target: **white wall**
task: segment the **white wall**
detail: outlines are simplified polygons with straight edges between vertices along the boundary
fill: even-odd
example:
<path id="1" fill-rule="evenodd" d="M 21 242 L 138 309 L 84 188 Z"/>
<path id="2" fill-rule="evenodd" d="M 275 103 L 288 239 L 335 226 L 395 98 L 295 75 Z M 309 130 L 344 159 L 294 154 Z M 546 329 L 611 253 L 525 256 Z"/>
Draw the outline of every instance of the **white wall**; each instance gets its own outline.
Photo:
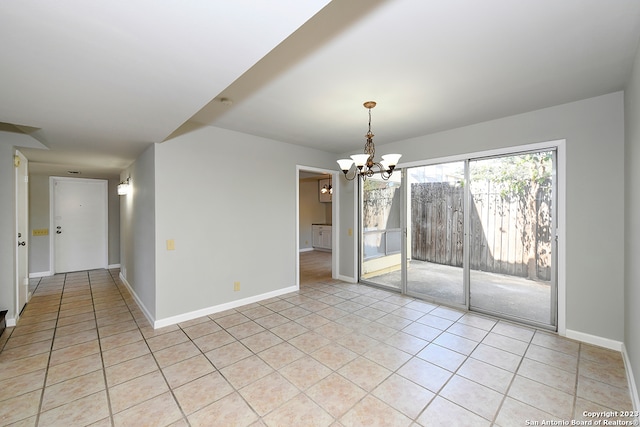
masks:
<path id="1" fill-rule="evenodd" d="M 315 150 L 211 127 L 205 127 L 156 146 L 155 166 L 156 188 L 156 319 L 160 320 L 295 286 L 297 253 L 296 230 L 296 203 L 297 165 L 334 169 L 335 155 Z M 175 240 L 175 251 L 166 250 L 167 239 Z M 240 291 L 234 292 L 234 282 L 240 282 Z"/>
<path id="2" fill-rule="evenodd" d="M 120 263 L 120 197 L 117 193 L 117 187 L 120 181 L 116 178 L 109 178 L 108 181 L 108 262 L 110 266 L 121 264 Z"/>
<path id="3" fill-rule="evenodd" d="M 136 161 L 133 165 L 121 174 L 121 180 L 131 177 L 132 191 L 127 196 L 120 196 L 120 209 L 121 275 L 130 287 L 149 320 L 153 322 L 156 312 L 156 237 L 156 212 L 155 195 L 156 189 L 155 170 L 155 146 L 150 146 Z"/>
<path id="4" fill-rule="evenodd" d="M 566 207 L 566 301 L 566 328 L 571 331 L 619 342 L 624 338 L 624 161 L 623 93 L 619 92 L 590 99 L 549 108 L 381 146 L 376 148 L 378 152 L 396 152 L 404 154 L 401 161 L 405 163 L 540 142 L 566 139 Z M 341 248 L 341 275 L 351 275 L 347 266 L 354 255 L 350 245 L 345 241 Z M 352 213 L 341 212 L 342 233 L 348 226 Z M 354 194 L 342 191 L 341 207 L 347 207 Z"/>
<path id="5" fill-rule="evenodd" d="M 39 175 L 29 175 L 29 229 L 31 233 L 35 229 L 49 229 L 50 225 L 49 200 L 49 176 Z M 51 234 L 44 236 L 34 236 L 30 233 L 29 240 L 29 274 L 45 275 L 50 274 L 50 242 Z"/>
<path id="6" fill-rule="evenodd" d="M 631 78 L 625 92 L 625 116 L 626 134 L 625 157 L 625 194 L 626 198 L 625 215 L 625 288 L 624 298 L 625 345 L 629 359 L 631 370 L 635 375 L 636 393 L 640 386 L 640 265 L 639 261 L 640 255 L 640 136 L 640 48 L 636 58 Z"/>
<path id="7" fill-rule="evenodd" d="M 13 164 L 13 158 L 15 151 L 12 145 L 0 139 L 0 200 L 4 201 L 0 205 L 0 310 L 8 310 L 7 319 L 15 319 L 16 315 L 15 262 L 16 227 L 15 220 L 15 170 Z"/>

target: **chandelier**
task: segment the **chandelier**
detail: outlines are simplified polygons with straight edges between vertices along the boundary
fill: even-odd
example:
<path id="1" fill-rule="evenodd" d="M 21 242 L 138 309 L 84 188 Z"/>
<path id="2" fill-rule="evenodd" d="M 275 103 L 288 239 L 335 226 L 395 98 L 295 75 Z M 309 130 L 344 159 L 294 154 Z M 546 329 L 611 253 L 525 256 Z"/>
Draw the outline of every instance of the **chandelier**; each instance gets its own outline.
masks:
<path id="1" fill-rule="evenodd" d="M 373 140 L 374 135 L 371 131 L 371 109 L 376 106 L 376 102 L 372 101 L 368 101 L 363 104 L 368 109 L 369 119 L 369 127 L 366 135 L 366 142 L 364 148 L 364 154 L 350 155 L 351 159 L 341 159 L 337 161 L 346 178 L 352 181 L 356 176 L 360 176 L 365 180 L 378 172 L 385 181 L 389 179 L 402 154 L 391 154 L 383 155 L 380 162 L 374 161 L 375 151 L 375 146 Z M 355 164 L 352 177 L 348 174 L 353 164 Z"/>

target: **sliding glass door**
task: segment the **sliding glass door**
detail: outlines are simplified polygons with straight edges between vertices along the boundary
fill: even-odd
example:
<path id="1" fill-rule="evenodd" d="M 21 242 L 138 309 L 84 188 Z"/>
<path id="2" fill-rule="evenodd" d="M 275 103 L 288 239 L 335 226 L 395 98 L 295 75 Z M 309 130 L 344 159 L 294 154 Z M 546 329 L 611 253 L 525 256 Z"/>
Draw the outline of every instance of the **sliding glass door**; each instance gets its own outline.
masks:
<path id="1" fill-rule="evenodd" d="M 554 199 L 554 151 L 541 151 L 469 161 L 470 189 L 470 247 L 470 308 L 532 323 L 555 325 L 555 278 Z"/>
<path id="2" fill-rule="evenodd" d="M 464 185 L 465 161 L 411 168 L 407 169 L 408 193 L 407 237 L 406 293 L 414 296 L 425 297 L 438 302 L 459 305 L 465 304 L 463 259 L 464 249 Z"/>
<path id="3" fill-rule="evenodd" d="M 389 182 L 373 176 L 361 184 L 361 251 L 360 278 L 362 282 L 395 289 L 412 296 L 435 302 L 481 312 L 552 329 L 557 325 L 556 257 L 555 224 L 556 211 L 555 149 L 509 154 L 487 158 L 473 158 L 452 162 L 407 168 L 394 174 Z"/>

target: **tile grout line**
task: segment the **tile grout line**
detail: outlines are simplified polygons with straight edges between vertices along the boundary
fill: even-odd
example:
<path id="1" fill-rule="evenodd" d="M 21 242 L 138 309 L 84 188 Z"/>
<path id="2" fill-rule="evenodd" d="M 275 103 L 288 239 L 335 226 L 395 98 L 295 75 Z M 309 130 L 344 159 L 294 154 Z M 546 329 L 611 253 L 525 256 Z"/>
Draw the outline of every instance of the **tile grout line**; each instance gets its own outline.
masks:
<path id="1" fill-rule="evenodd" d="M 576 367 L 576 376 L 574 386 L 574 391 L 573 402 L 572 415 L 575 415 L 576 411 L 577 404 L 578 398 L 578 391 L 580 372 L 580 367 L 581 363 L 580 363 L 582 356 L 583 343 L 578 342 L 578 351 Z"/>
<path id="2" fill-rule="evenodd" d="M 129 313 L 132 317 L 136 325 L 136 327 L 149 351 L 149 353 L 153 359 L 156 366 L 177 406 L 180 410 L 184 421 L 185 421 L 189 427 L 191 425 L 188 418 L 174 392 L 164 372 L 160 366 L 154 353 L 148 343 L 147 339 L 142 332 L 138 320 L 134 315 L 128 302 L 121 288 L 113 277 L 110 271 L 109 272 L 111 279 L 116 287 L 127 307 Z M 157 395 L 136 404 L 137 405 L 152 400 L 160 395 Z M 115 413 L 111 416 L 115 424 Z M 122 412 L 128 409 L 128 408 L 122 411 Z"/>
<path id="3" fill-rule="evenodd" d="M 235 387 L 224 374 L 221 370 L 223 368 L 218 368 L 194 342 L 189 335 L 185 332 L 183 327 L 178 324 L 179 329 L 188 337 L 190 342 L 197 348 L 201 355 L 205 357 L 215 370 L 229 385 L 233 390 L 252 411 L 258 418 L 258 420 L 262 420 L 263 417 L 258 414 L 256 410 L 245 398 L 240 392 L 240 390 Z M 235 340 L 242 345 L 254 355 L 260 357 L 239 340 Z M 205 316 L 216 324 L 224 331 L 228 333 L 226 329 L 217 323 L 215 320 L 211 319 L 207 316 Z M 212 402 L 204 407 L 199 409 L 191 414 L 192 415 L 212 404 L 216 402 Z M 189 381 L 190 382 L 197 380 L 209 374 L 206 374 L 202 376 Z M 190 425 L 187 415 L 185 413 L 185 418 Z M 179 406 L 181 406 L 178 401 L 178 399 L 175 399 Z M 187 384 L 186 383 L 176 388 L 178 388 Z M 227 396 L 223 396 L 219 400 L 224 398 Z M 171 390 L 173 394 L 173 389 L 171 389 Z"/>
<path id="4" fill-rule="evenodd" d="M 347 411 L 340 415 L 340 418 L 345 415 L 351 410 L 364 400 L 365 398 L 370 396 L 375 399 L 379 400 L 374 394 L 373 396 L 373 391 L 381 384 L 393 375 L 398 375 L 404 378 L 422 388 L 430 392 L 431 390 L 398 373 L 398 371 L 412 360 L 412 359 L 417 358 L 426 362 L 431 363 L 417 356 L 418 353 L 428 347 L 438 336 L 442 335 L 446 330 L 440 330 L 439 334 L 431 340 L 424 340 L 428 343 L 419 351 L 415 355 L 411 355 L 409 359 L 392 371 L 390 369 L 390 374 L 385 377 L 381 382 L 374 387 L 371 391 L 365 390 L 357 384 L 348 378 L 339 373 L 338 370 L 347 365 L 352 362 L 351 361 L 342 366 L 337 370 L 332 370 L 333 372 L 343 378 L 350 383 L 366 392 L 365 395 L 360 399 L 353 404 Z M 413 418 L 395 408 L 391 407 L 388 403 L 383 401 L 383 403 L 391 408 L 409 419 L 413 422 L 417 423 L 417 420 L 422 414 L 428 405 L 427 403 L 423 409 Z M 408 319 L 411 323 L 399 330 L 393 328 L 397 334 L 407 327 L 413 324 L 420 323 L 416 321 L 421 318 L 435 310 L 439 306 L 437 306 L 426 312 L 421 312 L 422 314 L 420 317 L 414 320 Z M 363 354 L 361 356 L 359 353 L 358 357 L 363 357 L 373 362 L 382 367 L 378 362 L 373 361 Z M 385 345 L 385 342 L 378 338 L 374 338 L 366 334 L 365 335 Z M 345 298 L 345 301 L 348 301 L 352 299 L 358 298 L 364 294 L 359 293 L 358 296 L 351 298 Z M 439 391 L 434 393 L 434 397 L 429 401 L 430 402 L 437 396 L 439 395 Z M 338 345 L 342 345 L 333 339 L 331 341 Z M 352 329 L 354 332 L 361 333 L 358 329 Z M 334 418 L 334 422 L 339 422 L 339 418 Z M 370 305 L 365 305 L 365 308 L 370 306 L 373 304 L 368 304 Z M 351 313 L 342 317 L 346 317 L 354 313 Z M 369 323 L 374 323 L 375 321 L 370 320 Z M 315 403 L 322 407 L 320 403 L 317 402 Z M 419 324 L 423 326 L 427 326 L 429 325 Z M 442 389 L 446 384 L 445 384 L 439 389 Z M 322 381 L 323 380 L 319 380 L 316 384 Z M 417 337 L 415 338 L 422 339 L 424 338 Z M 416 337 L 414 335 L 410 334 L 409 335 Z M 312 357 L 311 354 L 306 353 Z M 313 400 L 309 395 L 308 397 Z M 379 300 L 375 302 L 382 301 Z M 398 307 L 402 308 L 403 306 Z M 417 301 L 413 299 L 413 301 Z"/>
<path id="5" fill-rule="evenodd" d="M 450 400 L 440 394 L 442 391 L 457 374 L 460 369 L 469 359 L 474 359 L 470 356 L 478 347 L 483 341 L 478 341 L 475 345 L 473 350 L 467 355 L 454 350 L 447 347 L 442 347 L 448 350 L 453 351 L 464 356 L 465 356 L 464 361 L 453 371 L 449 371 L 453 373 L 447 380 L 434 394 L 434 396 L 422 410 L 419 414 L 413 421 L 418 422 L 417 420 L 427 409 L 431 403 L 437 397 L 444 399 L 453 404 L 482 418 L 486 420 L 482 415 L 476 413 L 467 408 L 463 407 L 457 403 Z M 439 345 L 433 342 L 440 336 L 449 330 L 453 326 L 459 322 L 459 320 L 466 314 L 464 314 L 461 316 L 444 330 L 439 334 L 424 347 L 424 349 L 417 353 L 414 357 L 417 357 L 421 359 L 417 354 L 418 354 L 432 344 L 437 346 Z M 497 408 L 492 420 L 487 420 L 492 424 L 494 423 L 500 408 L 501 404 Z M 485 385 L 479 383 L 472 379 L 467 378 L 463 376 L 462 377 L 477 384 L 490 389 L 493 390 Z M 486 337 L 495 327 L 500 321 L 496 321 L 492 327 L 487 332 Z M 448 333 L 467 339 L 471 339 L 456 334 L 452 332 Z M 429 314 L 437 308 L 437 307 L 430 311 L 425 314 Z M 442 368 L 448 371 L 447 368 L 440 367 Z M 434 314 L 432 314 L 435 316 L 443 318 Z M 425 360 L 428 363 L 432 363 L 426 360 Z M 503 400 L 505 395 L 503 393 Z M 415 322 L 420 323 L 416 320 Z M 448 319 L 444 318 L 447 320 L 452 320 Z M 435 364 L 434 364 L 436 366 L 440 366 Z"/>
<path id="6" fill-rule="evenodd" d="M 434 398 L 438 396 L 449 401 L 449 402 L 468 411 L 470 410 L 462 407 L 456 403 L 449 400 L 441 396 L 440 393 L 457 373 L 464 363 L 471 358 L 471 352 L 467 355 L 456 350 L 441 346 L 434 342 L 437 338 L 446 332 L 462 338 L 468 340 L 475 341 L 471 339 L 461 335 L 459 335 L 454 332 L 448 332 L 449 329 L 460 321 L 464 314 L 454 321 L 454 320 L 442 317 L 435 314 L 431 315 L 436 316 L 453 322 L 446 329 L 442 330 L 424 347 L 422 351 L 432 344 L 457 353 L 465 356 L 464 361 L 457 367 L 455 371 L 451 371 L 438 365 L 434 365 L 453 373 L 452 374 L 451 377 L 443 384 L 435 394 Z M 524 355 L 515 354 L 509 351 L 500 349 L 489 344 L 484 344 L 490 347 L 513 354 L 519 357 L 519 361 L 518 366 L 512 374 L 512 378 L 510 384 L 505 393 L 501 393 L 496 390 L 495 391 L 502 395 L 502 399 L 500 404 L 496 410 L 492 420 L 488 420 L 489 422 L 494 423 L 501 407 L 503 402 L 507 395 L 508 389 L 515 378 L 517 374 L 519 367 L 524 359 Z M 537 328 L 533 328 L 532 331 L 533 333 L 531 337 L 527 342 L 527 350 L 532 342 L 533 338 L 538 330 Z M 495 319 L 495 322 L 491 329 L 488 330 L 486 336 L 493 331 L 496 325 L 498 325 L 501 319 Z M 423 312 L 423 314 L 420 318 L 424 317 L 425 315 L 430 314 L 436 309 L 441 306 L 439 305 L 427 312 Z M 412 358 L 416 357 L 427 362 L 428 363 L 432 363 L 427 360 L 423 359 L 419 356 L 417 352 Z M 421 414 L 425 411 L 428 406 L 428 404 L 414 420 L 415 422 L 419 418 Z M 488 387 L 486 385 L 478 383 L 478 382 L 472 379 L 467 379 L 484 387 Z M 483 341 L 477 341 L 474 349 L 478 347 Z M 411 322 L 413 323 L 419 323 L 420 325 L 424 325 L 420 322 L 418 322 L 419 318 Z M 496 334 L 510 338 L 510 337 L 502 334 L 496 331 L 494 331 Z M 409 362 L 407 361 L 393 373 L 397 373 L 397 370 L 402 369 L 400 368 Z M 405 326 L 405 328 L 411 325 L 411 324 Z M 483 418 L 480 414 L 476 414 Z M 464 322 L 460 324 L 465 325 Z M 465 326 L 474 327 L 469 325 Z M 489 389 L 493 390 L 490 386 Z M 503 369 L 498 367 L 496 368 Z"/>
<path id="7" fill-rule="evenodd" d="M 364 391 L 365 393 L 362 398 L 357 401 L 346 411 L 339 416 L 341 417 L 345 415 L 359 403 L 365 399 L 370 396 L 375 399 L 379 400 L 374 394 L 373 396 L 373 391 L 383 382 L 389 378 L 394 374 L 403 376 L 397 373 L 397 372 L 411 360 L 416 357 L 423 360 L 417 356 L 417 354 L 408 359 L 406 362 L 402 363 L 399 367 L 394 370 L 388 370 L 391 372 L 385 378 L 370 391 L 362 388 L 362 387 L 355 383 L 350 379 L 346 377 L 339 372 L 338 371 L 348 364 L 361 357 L 366 359 L 386 369 L 388 369 L 363 354 L 355 353 L 358 355 L 354 359 L 346 363 L 339 368 L 335 369 L 328 367 L 332 372 L 332 374 L 335 374 L 339 376 L 356 387 Z M 416 421 L 424 410 L 419 413 L 415 418 L 413 418 L 394 408 L 393 409 L 399 413 L 405 416 L 413 422 L 418 422 Z M 321 407 L 323 407 L 320 403 L 315 401 L 312 397 L 307 395 L 306 390 L 300 390 L 298 387 L 298 390 Z M 433 342 L 440 335 L 446 331 L 444 330 L 440 330 L 440 333 L 423 348 L 425 348 Z M 338 346 L 345 347 L 339 343 L 337 339 L 331 339 L 331 342 Z M 421 312 L 424 314 L 420 318 L 429 313 L 438 307 L 433 307 L 432 309 L 426 312 Z M 383 344 L 385 342 L 377 338 L 369 337 Z M 349 328 L 354 332 L 361 333 L 357 328 L 353 329 Z M 289 319 L 289 320 L 299 324 L 300 323 L 296 321 L 300 318 L 296 319 Z M 307 356 L 314 357 L 309 353 L 303 351 Z M 334 422 L 339 422 L 339 418 L 334 417 Z M 359 295 L 350 299 L 358 298 L 364 294 L 359 294 Z M 307 332 L 316 333 L 312 328 Z M 366 319 L 370 323 L 374 323 L 374 320 Z M 421 384 L 413 383 L 423 388 L 424 388 Z M 390 407 L 388 403 L 383 401 L 384 404 Z M 303 303 L 294 305 L 300 307 Z M 411 321 L 413 322 L 410 324 L 417 323 L 417 318 L 416 321 Z M 322 380 L 317 381 L 314 385 L 322 381 Z M 365 308 L 371 306 L 371 304 L 365 306 Z M 399 331 L 392 327 L 396 332 L 400 332 Z M 439 394 L 435 392 L 434 397 Z M 313 311 L 309 314 L 316 314 Z M 314 386 L 307 387 L 307 390 Z M 261 357 L 257 355 L 259 354 L 254 353 L 256 356 Z M 321 348 L 313 350 L 316 351 Z M 375 302 L 381 301 L 380 299 Z M 340 322 L 340 325 L 344 326 L 346 325 L 342 325 Z M 409 381 L 414 382 L 409 379 Z M 441 388 L 445 387 L 443 385 Z M 424 361 L 428 363 L 428 361 Z"/>
<path id="8" fill-rule="evenodd" d="M 0 353 L 2 353 L 3 352 L 5 347 L 9 340 L 12 336 L 15 330 L 18 325 L 16 322 L 16 326 L 9 327 L 5 327 L 5 329 L 2 335 L 3 335 L 0 339 Z M 42 279 L 41 278 L 38 280 L 38 284 L 34 290 L 34 295 L 39 284 Z M 26 309 L 27 305 L 26 303 L 24 308 L 23 306 L 23 310 L 21 313 Z"/>
<path id="9" fill-rule="evenodd" d="M 484 344 L 492 348 L 497 348 L 498 350 L 505 351 L 508 353 L 516 355 L 519 359 L 518 366 L 512 374 L 512 378 L 506 392 L 502 393 L 498 392 L 502 395 L 502 399 L 500 404 L 497 409 L 493 417 L 493 420 L 489 420 L 489 422 L 495 423 L 495 420 L 503 403 L 507 396 L 508 390 L 515 379 L 518 370 L 525 357 L 523 353 L 522 355 L 513 353 L 510 351 L 501 349 L 493 346 L 489 344 Z M 458 323 L 459 320 L 465 315 L 461 316 L 445 329 L 440 331 L 438 335 L 431 340 L 429 342 L 424 348 L 428 347 L 429 345 L 433 344 L 437 346 L 438 344 L 434 342 L 435 340 L 445 332 L 447 332 L 450 327 Z M 461 366 L 471 357 L 471 353 L 467 355 L 460 353 L 465 356 L 465 361 L 453 372 L 451 377 L 447 381 L 439 390 L 435 395 L 438 396 L 440 395 L 440 392 L 446 385 L 457 373 Z M 532 328 L 532 336 L 526 341 L 527 345 L 527 350 L 532 343 L 533 338 L 538 331 L 538 328 Z M 488 330 L 486 336 L 493 331 L 496 325 L 498 325 L 501 319 L 495 319 L 496 321 L 492 327 L 492 328 Z M 457 334 L 453 332 L 448 332 L 459 337 L 473 341 L 475 341 Z M 430 313 L 434 311 L 438 307 L 434 307 L 433 309 L 427 312 L 423 312 L 423 316 Z M 476 342 L 475 348 L 477 348 L 479 344 L 483 343 L 484 340 Z M 485 385 L 478 383 L 473 379 L 469 379 L 469 380 L 482 386 L 487 387 Z M 510 338 L 509 336 L 501 334 L 500 332 L 494 331 L 496 334 Z M 454 350 L 444 346 L 445 349 L 459 353 L 459 351 Z M 418 352 L 412 357 L 417 357 L 422 360 L 425 360 L 416 355 L 420 352 Z M 412 321 L 412 323 L 418 323 L 423 324 L 417 321 L 418 319 Z M 404 365 L 403 363 L 394 373 Z M 420 415 L 417 416 L 414 420 L 418 418 Z M 455 402 L 451 402 L 458 406 Z M 427 408 L 425 407 L 421 413 Z M 463 409 L 468 410 L 467 407 Z M 432 314 L 436 316 L 438 314 Z M 410 326 L 410 325 L 410 324 L 404 327 Z M 448 319 L 444 318 L 447 320 L 452 320 Z M 466 325 L 471 327 L 471 325 Z M 515 337 L 511 339 L 516 339 Z M 408 362 L 408 361 L 404 363 L 406 364 Z M 496 368 L 503 369 L 498 367 Z M 431 362 L 426 361 L 429 363 Z M 371 392 L 368 393 L 371 394 Z M 526 349 L 525 352 L 526 354 Z"/>
<path id="10" fill-rule="evenodd" d="M 407 361 L 400 366 L 394 373 L 396 373 L 412 359 L 417 358 L 426 362 L 432 363 L 419 357 L 418 354 L 423 351 L 432 344 L 436 345 L 434 341 L 445 333 L 447 329 L 454 325 L 457 321 L 453 323 L 443 330 L 418 322 L 418 320 L 429 314 L 441 305 L 439 305 L 424 313 L 418 318 L 411 321 L 413 322 L 399 331 L 402 331 L 407 327 L 417 323 L 421 325 L 431 327 L 440 331 L 433 339 L 429 340 L 427 344 Z M 442 385 L 438 390 L 433 392 L 434 396 L 430 399 L 412 420 L 414 423 L 421 424 L 417 420 L 422 416 L 429 406 L 436 398 L 440 396 L 440 392 L 442 391 L 455 375 L 464 362 L 463 362 Z M 413 383 L 431 392 L 431 390 L 409 379 Z M 456 403 L 442 397 L 456 406 L 461 406 Z M 465 355 L 465 363 L 468 359 L 470 355 Z M 434 364 L 434 366 L 437 366 L 448 371 L 447 369 Z M 445 319 L 439 316 L 436 316 L 440 318 Z M 433 314 L 431 315 L 435 316 L 437 315 Z M 455 350 L 447 349 L 453 351 Z"/>
<path id="11" fill-rule="evenodd" d="M 35 426 L 38 426 L 40 422 L 40 417 L 42 413 L 42 408 L 44 401 L 44 396 L 46 388 L 49 372 L 50 364 L 54 349 L 54 345 L 56 340 L 56 335 L 58 324 L 60 317 L 60 313 L 62 305 L 62 299 L 64 291 L 66 284 L 67 275 L 65 274 L 62 287 L 60 291 L 59 301 L 58 304 L 58 308 L 51 345 L 49 352 L 49 355 L 47 360 L 46 369 L 43 385 L 35 421 Z M 35 290 L 34 293 L 35 296 Z"/>
<path id="12" fill-rule="evenodd" d="M 503 396 L 494 416 L 494 420 L 492 422 L 492 426 L 497 425 L 497 419 L 507 398 L 507 397 L 511 397 L 508 394 L 510 390 L 518 375 L 518 372 L 525 358 L 525 356 L 530 347 L 531 346 L 537 330 L 534 329 L 534 332 L 531 338 L 527 343 L 527 347 L 520 358 L 518 365 L 515 369 L 507 387 L 504 392 Z"/>
<path id="13" fill-rule="evenodd" d="M 112 406 L 110 392 L 106 372 L 106 366 L 105 366 L 99 325 L 95 307 L 95 303 L 93 286 L 89 272 L 87 272 L 88 276 L 88 282 L 91 295 L 92 305 L 93 311 L 93 315 L 96 326 L 96 332 L 101 364 L 102 367 L 103 379 L 105 387 L 105 393 L 107 401 L 107 409 L 108 407 L 110 425 L 113 427 L 115 424 L 114 415 Z"/>

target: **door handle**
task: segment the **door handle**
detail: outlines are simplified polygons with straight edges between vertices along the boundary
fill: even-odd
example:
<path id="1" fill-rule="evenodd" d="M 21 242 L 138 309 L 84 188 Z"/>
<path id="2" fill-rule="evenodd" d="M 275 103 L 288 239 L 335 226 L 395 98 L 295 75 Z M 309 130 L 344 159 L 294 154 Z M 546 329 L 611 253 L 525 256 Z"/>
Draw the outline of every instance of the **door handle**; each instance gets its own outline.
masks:
<path id="1" fill-rule="evenodd" d="M 21 241 L 23 242 L 18 242 L 18 246 L 26 246 L 26 241 Z"/>

